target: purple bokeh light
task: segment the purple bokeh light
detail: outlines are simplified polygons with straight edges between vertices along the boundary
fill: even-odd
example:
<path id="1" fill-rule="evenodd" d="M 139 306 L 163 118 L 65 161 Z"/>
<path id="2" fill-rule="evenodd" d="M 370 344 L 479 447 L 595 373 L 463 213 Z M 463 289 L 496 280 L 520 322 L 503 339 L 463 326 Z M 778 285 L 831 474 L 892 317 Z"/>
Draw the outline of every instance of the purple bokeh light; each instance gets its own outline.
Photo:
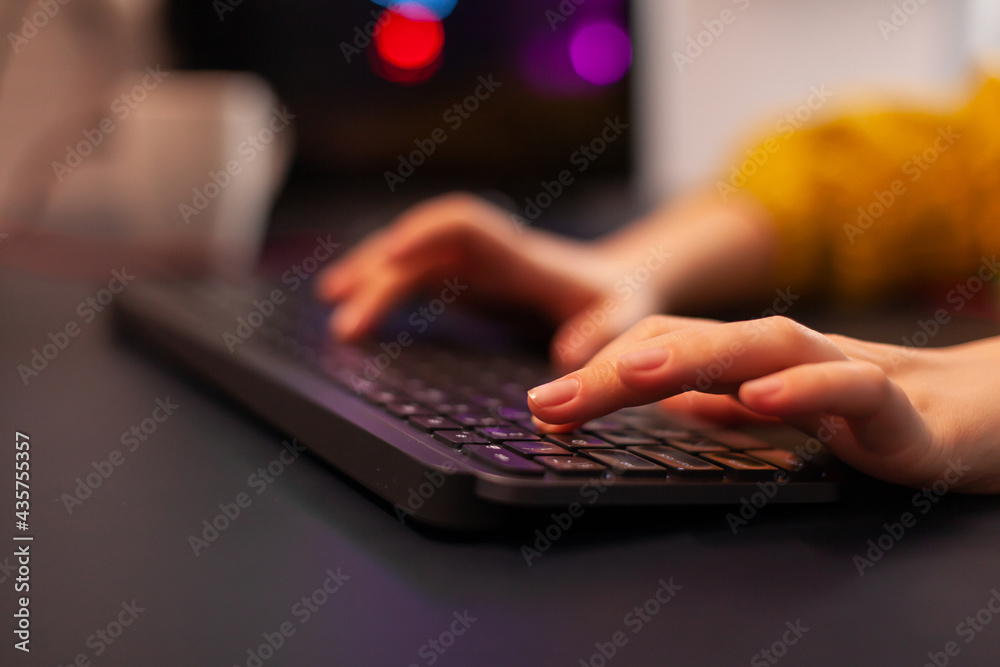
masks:
<path id="1" fill-rule="evenodd" d="M 630 39 L 622 27 L 612 22 L 603 21 L 585 25 L 579 28 L 574 35 L 570 44 L 570 58 L 575 71 L 583 80 L 596 85 L 608 85 L 623 79 L 632 62 L 632 47 Z"/>

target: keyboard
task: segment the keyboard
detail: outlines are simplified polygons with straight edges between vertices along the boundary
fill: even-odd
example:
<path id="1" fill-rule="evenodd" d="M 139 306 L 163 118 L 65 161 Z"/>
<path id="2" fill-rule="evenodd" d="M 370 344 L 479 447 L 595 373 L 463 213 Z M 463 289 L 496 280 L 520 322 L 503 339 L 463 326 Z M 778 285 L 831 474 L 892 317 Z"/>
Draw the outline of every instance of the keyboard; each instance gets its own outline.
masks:
<path id="1" fill-rule="evenodd" d="M 664 412 L 653 406 L 626 409 L 588 423 L 574 433 L 548 434 L 536 429 L 526 403 L 526 390 L 554 377 L 544 362 L 529 356 L 470 349 L 457 342 L 433 343 L 405 329 L 380 341 L 357 345 L 336 344 L 325 331 L 329 308 L 268 284 L 201 284 L 135 285 L 120 298 L 115 318 L 123 333 L 205 377 L 245 406 L 310 448 L 314 453 L 379 495 L 400 518 L 440 527 L 464 529 L 496 526 L 523 510 L 540 510 L 588 502 L 606 507 L 754 503 L 761 495 L 773 503 L 830 502 L 839 496 L 838 466 L 817 442 L 789 429 L 730 430 Z"/>

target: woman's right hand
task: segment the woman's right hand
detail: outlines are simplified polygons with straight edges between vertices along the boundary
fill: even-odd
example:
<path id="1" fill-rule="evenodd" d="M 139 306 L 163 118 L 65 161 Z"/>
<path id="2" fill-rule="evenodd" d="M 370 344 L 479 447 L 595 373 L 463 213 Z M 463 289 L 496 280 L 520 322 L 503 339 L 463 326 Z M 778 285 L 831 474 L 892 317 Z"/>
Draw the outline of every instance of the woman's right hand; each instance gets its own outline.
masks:
<path id="1" fill-rule="evenodd" d="M 643 275 L 632 276 L 640 264 L 618 260 L 599 245 L 571 240 L 525 226 L 509 212 L 472 195 L 457 193 L 436 197 L 409 209 L 390 225 L 365 240 L 319 276 L 316 287 L 319 298 L 339 304 L 330 322 L 333 333 L 340 339 L 354 341 L 369 333 L 394 306 L 416 293 L 438 289 L 447 278 L 468 285 L 459 302 L 466 305 L 527 307 L 558 327 L 552 343 L 553 359 L 562 368 L 577 368 L 617 335 L 645 316 L 657 311 L 663 304 L 655 281 L 639 282 Z"/>

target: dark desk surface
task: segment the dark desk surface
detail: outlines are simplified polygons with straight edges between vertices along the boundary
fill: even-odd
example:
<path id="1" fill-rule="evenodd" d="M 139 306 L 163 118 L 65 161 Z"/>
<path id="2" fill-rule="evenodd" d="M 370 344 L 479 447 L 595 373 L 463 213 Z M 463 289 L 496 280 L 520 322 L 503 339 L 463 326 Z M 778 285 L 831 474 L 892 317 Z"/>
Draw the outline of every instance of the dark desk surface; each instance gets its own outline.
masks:
<path id="1" fill-rule="evenodd" d="M 992 619 L 987 603 L 1000 610 L 1000 501 L 948 496 L 921 515 L 908 491 L 878 486 L 876 496 L 828 507 L 765 508 L 734 536 L 725 519 L 726 509 L 676 510 L 641 525 L 613 526 L 585 515 L 528 568 L 519 547 L 541 525 L 477 540 L 443 540 L 416 532 L 324 465 L 306 456 L 293 461 L 258 495 L 247 477 L 278 457 L 282 437 L 213 393 L 113 338 L 107 312 L 87 324 L 76 309 L 99 285 L 64 283 L 0 270 L 0 386 L 2 531 L 0 664 L 67 665 L 82 653 L 91 665 L 260 665 L 247 654 L 283 625 L 295 630 L 263 665 L 602 665 L 596 644 L 623 642 L 607 665 L 772 665 L 759 652 L 773 645 L 782 665 L 920 665 L 955 641 L 953 665 L 995 665 L 1000 651 L 1000 619 L 977 632 L 962 624 L 968 616 Z M 30 434 L 32 460 L 31 659 L 13 650 L 13 467 L 15 430 Z M 16 370 L 71 320 L 81 324 L 80 334 L 26 387 Z M 253 502 L 196 557 L 188 540 L 240 493 L 249 491 Z M 861 577 L 855 561 L 905 510 L 918 513 L 917 522 Z M 70 513 L 62 499 L 115 450 L 122 451 L 122 464 Z M 151 415 L 157 399 L 169 399 L 180 406 L 131 453 L 121 435 Z M 329 570 L 350 578 L 307 618 L 297 603 L 322 586 Z M 650 603 L 651 616 L 626 616 L 656 593 L 662 579 L 682 587 L 668 604 Z M 991 325 L 955 322 L 938 340 L 994 333 Z M 898 340 L 883 324 L 869 323 L 875 333 Z M 898 331 L 913 332 L 915 319 L 896 322 Z M 797 638 L 785 623 L 809 628 Z M 476 619 L 466 628 L 456 614 Z M 443 654 L 427 643 L 440 640 Z M 123 612 L 133 602 L 142 611 Z"/>

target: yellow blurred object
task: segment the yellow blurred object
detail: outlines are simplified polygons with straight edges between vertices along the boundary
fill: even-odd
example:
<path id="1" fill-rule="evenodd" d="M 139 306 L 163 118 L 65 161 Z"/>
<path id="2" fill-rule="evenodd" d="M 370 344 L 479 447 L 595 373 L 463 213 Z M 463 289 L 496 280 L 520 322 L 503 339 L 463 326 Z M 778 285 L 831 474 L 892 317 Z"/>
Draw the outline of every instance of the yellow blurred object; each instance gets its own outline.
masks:
<path id="1" fill-rule="evenodd" d="M 848 116 L 766 140 L 740 156 L 741 170 L 720 177 L 717 187 L 724 198 L 738 191 L 754 196 L 772 213 L 778 232 L 779 244 L 774 280 L 801 290 L 828 289 L 836 299 L 853 304 L 873 300 L 914 284 L 945 284 L 952 279 L 965 280 L 986 269 L 995 273 L 995 264 L 983 263 L 1000 249 L 1000 79 L 989 76 L 973 99 L 955 113 L 885 111 Z"/>

